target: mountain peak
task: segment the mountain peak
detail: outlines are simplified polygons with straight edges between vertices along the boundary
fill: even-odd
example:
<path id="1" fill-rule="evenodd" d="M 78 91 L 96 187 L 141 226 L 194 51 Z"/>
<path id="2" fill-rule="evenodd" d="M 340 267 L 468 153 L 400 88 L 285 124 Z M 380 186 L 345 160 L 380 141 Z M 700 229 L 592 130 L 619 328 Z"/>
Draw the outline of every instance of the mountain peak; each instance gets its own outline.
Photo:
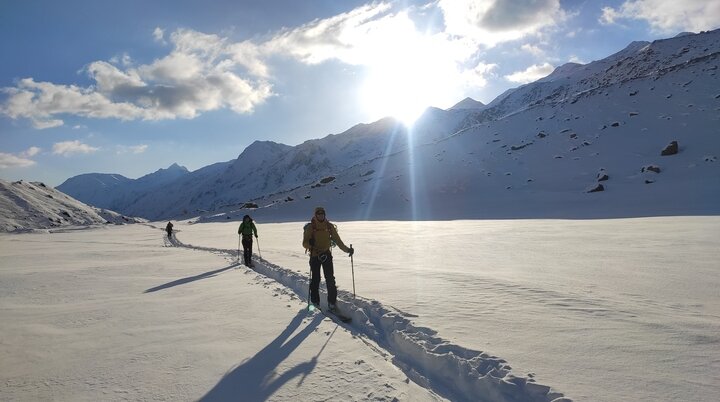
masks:
<path id="1" fill-rule="evenodd" d="M 188 172 L 188 170 L 186 167 L 176 164 L 178 163 L 173 163 L 173 164 L 169 166 L 166 170 L 177 170 L 185 172 Z"/>
<path id="2" fill-rule="evenodd" d="M 539 79 L 538 82 L 545 82 L 552 81 L 563 78 L 566 78 L 571 75 L 580 68 L 585 65 L 573 62 L 569 62 L 556 67 L 553 72 L 545 77 Z"/>
<path id="3" fill-rule="evenodd" d="M 481 108 L 485 106 L 482 102 L 475 100 L 470 97 L 466 97 L 466 98 L 454 105 L 448 110 L 458 110 L 477 109 Z"/>

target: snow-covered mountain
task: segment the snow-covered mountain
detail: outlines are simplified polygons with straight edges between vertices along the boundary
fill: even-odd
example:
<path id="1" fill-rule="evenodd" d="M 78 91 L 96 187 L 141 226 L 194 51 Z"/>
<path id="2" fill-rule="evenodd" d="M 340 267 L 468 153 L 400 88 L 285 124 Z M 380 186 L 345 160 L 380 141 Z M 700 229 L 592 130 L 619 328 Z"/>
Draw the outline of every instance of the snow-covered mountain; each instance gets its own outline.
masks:
<path id="1" fill-rule="evenodd" d="M 114 223 L 114 224 L 135 223 L 145 220 L 124 216 L 112 211 L 91 207 L 57 190 L 39 182 L 26 182 L 22 181 L 8 182 L 0 179 L 0 231 L 4 232 L 55 228 L 69 226 L 88 225 Z"/>
<path id="2" fill-rule="evenodd" d="M 236 160 L 188 174 L 171 183 L 158 187 L 115 207 L 121 212 L 156 219 L 202 215 L 234 220 L 248 201 L 260 206 L 253 213 L 267 220 L 302 219 L 318 204 L 329 206 L 337 219 L 448 219 L 494 217 L 595 217 L 682 214 L 717 214 L 720 210 L 720 85 L 717 74 L 720 63 L 720 30 L 649 42 L 634 42 L 616 54 L 586 65 L 567 63 L 545 78 L 505 92 L 487 105 L 467 98 L 448 110 L 429 108 L 410 130 L 391 119 L 356 126 L 343 133 L 309 141 L 294 147 L 268 142 L 254 142 Z M 675 140 L 679 153 L 662 157 L 661 152 Z"/>
<path id="3" fill-rule="evenodd" d="M 120 211 L 125 210 L 127 205 L 132 203 L 137 198 L 149 191 L 175 181 L 181 177 L 189 173 L 186 168 L 174 163 L 166 169 L 160 169 L 154 172 L 134 180 L 118 174 L 112 174 L 92 173 L 75 176 L 67 180 L 57 187 L 57 189 L 71 196 L 88 204 L 101 208 L 107 208 Z"/>
<path id="4" fill-rule="evenodd" d="M 480 109 L 485 107 L 486 105 L 469 97 L 467 97 L 450 108 L 450 110 L 476 109 Z"/>

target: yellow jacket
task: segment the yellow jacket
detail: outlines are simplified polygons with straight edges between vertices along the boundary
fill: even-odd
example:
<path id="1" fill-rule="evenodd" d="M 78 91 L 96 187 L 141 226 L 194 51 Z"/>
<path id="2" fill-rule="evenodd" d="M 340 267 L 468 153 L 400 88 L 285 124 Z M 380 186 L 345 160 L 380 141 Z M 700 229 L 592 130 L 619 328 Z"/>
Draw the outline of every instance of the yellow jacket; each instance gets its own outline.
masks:
<path id="1" fill-rule="evenodd" d="M 342 241 L 334 225 L 326 220 L 322 221 L 322 222 L 313 217 L 311 223 L 306 226 L 305 229 L 302 243 L 305 248 L 311 251 L 311 256 L 317 256 L 324 253 L 330 253 L 331 245 L 331 240 L 335 242 L 339 248 L 345 252 L 349 252 L 350 250 Z M 314 245 L 311 246 L 310 239 L 314 239 Z"/>

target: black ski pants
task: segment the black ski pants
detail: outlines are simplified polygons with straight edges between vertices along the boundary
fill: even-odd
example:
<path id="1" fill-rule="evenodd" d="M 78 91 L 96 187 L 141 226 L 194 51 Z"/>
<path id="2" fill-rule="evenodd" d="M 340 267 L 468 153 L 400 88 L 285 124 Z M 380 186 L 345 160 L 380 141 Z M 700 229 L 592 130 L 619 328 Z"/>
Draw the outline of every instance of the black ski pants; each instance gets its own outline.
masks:
<path id="1" fill-rule="evenodd" d="M 327 289 L 327 299 L 329 304 L 335 304 L 337 299 L 337 289 L 334 274 L 334 268 L 332 256 L 329 252 L 317 256 L 311 257 L 309 262 L 311 270 L 310 293 L 311 302 L 319 305 L 320 299 L 319 293 L 320 275 L 320 268 L 322 267 Z"/>
<path id="2" fill-rule="evenodd" d="M 253 243 L 252 236 L 243 236 L 242 239 L 243 252 L 244 260 L 244 264 L 247 266 L 251 266 L 252 246 Z"/>

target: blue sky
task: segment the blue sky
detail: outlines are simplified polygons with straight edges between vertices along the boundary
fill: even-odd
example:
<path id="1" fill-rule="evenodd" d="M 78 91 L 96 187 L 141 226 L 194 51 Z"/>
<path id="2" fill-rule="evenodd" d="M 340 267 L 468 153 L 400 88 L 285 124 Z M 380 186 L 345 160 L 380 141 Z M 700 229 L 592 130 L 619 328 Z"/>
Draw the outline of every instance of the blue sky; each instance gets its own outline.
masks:
<path id="1" fill-rule="evenodd" d="M 43 181 L 55 187 L 71 176 L 89 172 L 118 173 L 133 179 L 176 162 L 191 170 L 235 158 L 254 140 L 269 140 L 290 145 L 342 132 L 358 123 L 368 123 L 388 115 L 410 122 L 427 106 L 447 108 L 468 96 L 487 103 L 504 91 L 549 74 L 553 68 L 570 61 L 584 63 L 606 57 L 634 41 L 666 38 L 681 32 L 715 29 L 720 21 L 720 1 L 710 0 L 616 0 L 612 1 L 512 0 L 301 1 L 293 0 L 243 1 L 108 1 L 0 0 L 0 143 L 0 179 Z"/>

